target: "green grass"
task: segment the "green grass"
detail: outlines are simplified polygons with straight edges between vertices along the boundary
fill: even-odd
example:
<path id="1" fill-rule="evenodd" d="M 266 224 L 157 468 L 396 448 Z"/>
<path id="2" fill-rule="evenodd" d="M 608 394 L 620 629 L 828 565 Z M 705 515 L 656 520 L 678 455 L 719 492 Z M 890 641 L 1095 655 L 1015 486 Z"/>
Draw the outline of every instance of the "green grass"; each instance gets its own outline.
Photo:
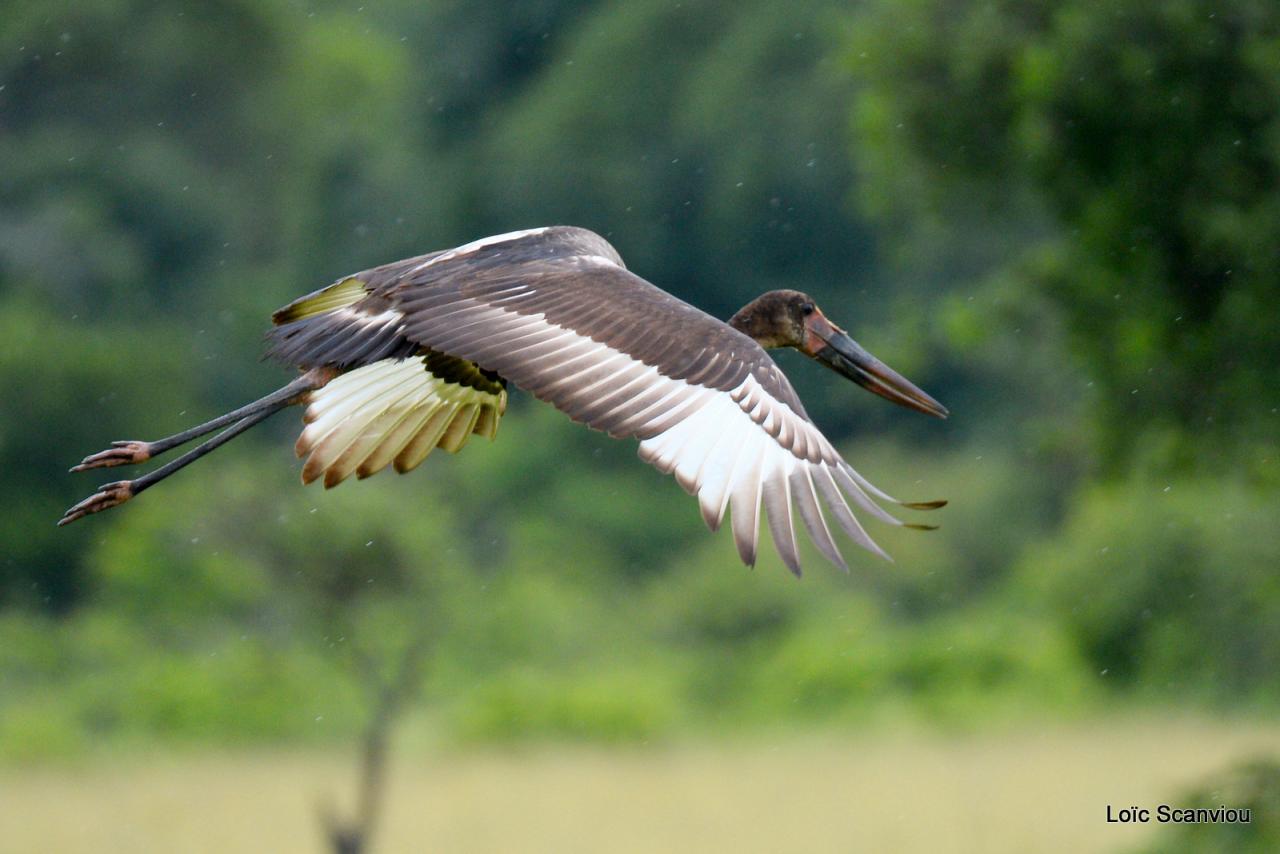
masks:
<path id="1" fill-rule="evenodd" d="M 1198 781 L 1245 757 L 1280 753 L 1280 725 L 1200 719 L 1123 718 L 959 736 L 879 731 L 750 741 L 620 748 L 546 747 L 507 752 L 405 750 L 397 754 L 377 850 L 473 852 L 830 851 L 1032 852 L 1129 850 L 1151 839 L 1152 828 L 1106 825 L 1106 804 L 1152 804 L 1177 797 Z M 224 754 L 105 756 L 70 764 L 12 765 L 0 769 L 0 851 L 240 851 L 320 851 L 318 812 L 324 803 L 344 803 L 354 774 L 349 758 L 334 752 L 245 752 Z"/>

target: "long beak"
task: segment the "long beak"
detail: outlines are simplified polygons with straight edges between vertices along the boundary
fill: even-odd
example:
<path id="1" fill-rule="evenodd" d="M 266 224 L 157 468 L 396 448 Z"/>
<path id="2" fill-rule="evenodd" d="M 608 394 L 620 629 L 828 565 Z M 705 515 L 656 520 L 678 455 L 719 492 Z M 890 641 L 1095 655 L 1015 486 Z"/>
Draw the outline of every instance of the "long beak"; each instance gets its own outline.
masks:
<path id="1" fill-rule="evenodd" d="M 816 311 L 808 329 L 807 350 L 811 356 L 867 389 L 899 405 L 940 418 L 946 418 L 949 413 L 945 407 L 925 392 L 872 355 L 843 331 Z"/>

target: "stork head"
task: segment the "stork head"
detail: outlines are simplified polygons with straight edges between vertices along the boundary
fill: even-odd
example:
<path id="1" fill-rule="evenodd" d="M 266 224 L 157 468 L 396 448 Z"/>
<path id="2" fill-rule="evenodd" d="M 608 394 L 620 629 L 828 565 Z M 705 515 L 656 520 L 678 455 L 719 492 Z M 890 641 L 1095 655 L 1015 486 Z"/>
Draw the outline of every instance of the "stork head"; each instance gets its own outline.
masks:
<path id="1" fill-rule="evenodd" d="M 752 338 L 765 348 L 791 347 L 820 362 L 865 388 L 897 404 L 940 418 L 948 416 L 948 410 L 929 395 L 873 356 L 825 316 L 808 295 L 795 290 L 775 290 L 761 295 L 736 313 L 729 321 L 729 325 Z"/>

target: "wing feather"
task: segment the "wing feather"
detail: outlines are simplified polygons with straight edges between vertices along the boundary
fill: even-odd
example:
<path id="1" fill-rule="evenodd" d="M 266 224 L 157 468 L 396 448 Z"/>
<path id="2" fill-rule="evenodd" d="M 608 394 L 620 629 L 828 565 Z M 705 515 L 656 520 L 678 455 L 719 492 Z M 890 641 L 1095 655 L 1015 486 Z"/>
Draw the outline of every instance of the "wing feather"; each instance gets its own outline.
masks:
<path id="1" fill-rule="evenodd" d="M 797 576 L 802 574 L 791 509 L 790 478 L 784 475 L 766 477 L 762 482 L 762 495 L 771 534 L 780 556 L 790 571 Z"/>
<path id="2" fill-rule="evenodd" d="M 383 436 L 379 442 L 357 468 L 357 477 L 363 479 L 375 474 L 390 465 L 420 431 L 437 409 L 445 404 L 441 400 L 430 404 L 419 401 L 418 405 L 407 406 L 401 417 Z"/>
<path id="3" fill-rule="evenodd" d="M 393 464 L 396 471 L 401 474 L 406 473 L 420 465 L 438 444 L 451 423 L 454 415 L 453 407 L 443 405 L 434 409 L 420 430 L 410 440 L 394 459 Z"/>
<path id="4" fill-rule="evenodd" d="M 814 487 L 812 472 L 809 465 L 797 465 L 790 476 L 792 497 L 812 541 L 827 559 L 848 573 L 848 566 L 833 539 L 822 512 L 821 505 Z"/>
<path id="5" fill-rule="evenodd" d="M 830 469 L 824 464 L 816 467 L 812 472 L 814 484 L 834 516 L 837 523 L 855 543 L 887 560 L 892 560 L 867 534 L 846 503 L 831 475 Z"/>
<path id="6" fill-rule="evenodd" d="M 731 527 L 737 549 L 743 562 L 749 566 L 754 566 L 758 547 L 761 484 L 766 452 L 765 442 L 767 437 L 759 430 L 749 433 L 748 444 L 740 461 L 742 467 L 736 470 L 730 489 Z"/>
<path id="7" fill-rule="evenodd" d="M 729 504 L 734 473 L 743 454 L 744 448 L 755 429 L 754 425 L 742 418 L 727 427 L 700 470 L 698 495 L 701 511 L 705 522 L 712 531 L 718 530 Z"/>
<path id="8" fill-rule="evenodd" d="M 305 483 L 323 477 L 326 488 L 333 487 L 354 474 L 363 479 L 392 464 L 402 473 L 419 465 L 436 446 L 454 453 L 462 448 L 473 433 L 493 437 L 505 406 L 506 392 L 500 385 L 478 388 L 438 376 L 427 366 L 431 356 L 399 360 L 383 360 L 342 374 L 327 385 L 311 392 L 304 421 L 308 422 L 294 448 L 299 456 L 308 457 L 301 473 Z M 430 362 L 439 370 L 458 370 L 445 360 Z"/>

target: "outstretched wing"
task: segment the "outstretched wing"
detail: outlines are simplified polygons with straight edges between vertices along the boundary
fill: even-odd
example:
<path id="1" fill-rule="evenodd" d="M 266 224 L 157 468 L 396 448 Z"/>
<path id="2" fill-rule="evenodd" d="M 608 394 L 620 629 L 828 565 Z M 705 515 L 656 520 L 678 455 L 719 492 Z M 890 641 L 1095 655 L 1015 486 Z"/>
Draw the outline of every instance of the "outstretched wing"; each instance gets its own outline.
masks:
<path id="1" fill-rule="evenodd" d="M 272 334 L 271 353 L 303 366 L 330 364 L 348 367 L 366 354 L 385 356 L 413 346 L 458 357 L 508 379 L 582 423 L 617 437 L 637 437 L 641 458 L 672 475 L 698 499 L 706 524 L 716 530 L 731 509 L 734 538 L 744 563 L 755 563 L 762 503 L 780 556 L 795 573 L 800 569 L 793 519 L 794 507 L 818 548 L 838 566 L 846 566 L 827 525 L 823 506 L 854 542 L 885 557 L 852 514 L 845 497 L 890 524 L 901 524 L 871 499 L 894 500 L 870 485 L 849 466 L 809 420 L 788 380 L 754 340 L 627 271 L 613 248 L 603 238 L 583 229 L 557 227 L 503 235 L 367 272 L 330 287 L 346 293 L 318 315 L 285 320 Z M 324 290 L 303 300 L 324 299 Z"/>

